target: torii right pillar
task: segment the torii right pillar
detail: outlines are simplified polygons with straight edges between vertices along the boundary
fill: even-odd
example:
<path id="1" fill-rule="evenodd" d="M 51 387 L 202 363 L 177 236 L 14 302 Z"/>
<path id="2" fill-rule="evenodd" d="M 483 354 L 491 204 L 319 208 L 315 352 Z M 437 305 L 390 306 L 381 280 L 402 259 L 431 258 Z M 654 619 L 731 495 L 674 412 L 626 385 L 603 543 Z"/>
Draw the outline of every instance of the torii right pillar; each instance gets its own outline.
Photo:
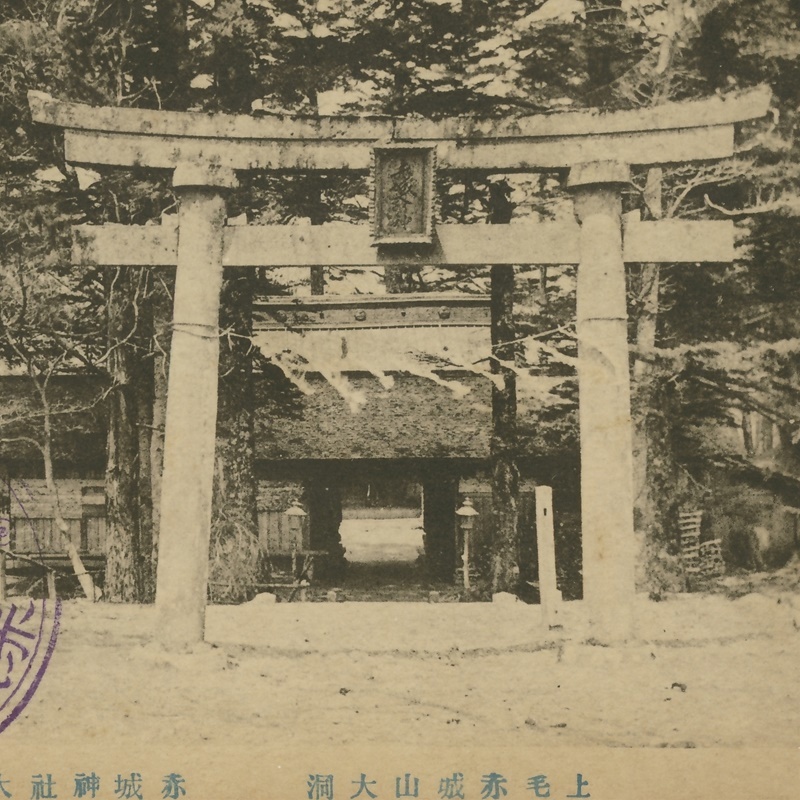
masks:
<path id="1" fill-rule="evenodd" d="M 625 641 L 632 636 L 635 596 L 636 537 L 634 533 L 633 454 L 625 271 L 623 257 L 621 190 L 630 182 L 629 166 L 613 162 L 593 162 L 572 167 L 567 185 L 572 191 L 576 218 L 581 226 L 580 255 L 577 277 L 577 319 L 583 566 L 584 599 L 591 613 L 594 639 L 606 643 Z"/>

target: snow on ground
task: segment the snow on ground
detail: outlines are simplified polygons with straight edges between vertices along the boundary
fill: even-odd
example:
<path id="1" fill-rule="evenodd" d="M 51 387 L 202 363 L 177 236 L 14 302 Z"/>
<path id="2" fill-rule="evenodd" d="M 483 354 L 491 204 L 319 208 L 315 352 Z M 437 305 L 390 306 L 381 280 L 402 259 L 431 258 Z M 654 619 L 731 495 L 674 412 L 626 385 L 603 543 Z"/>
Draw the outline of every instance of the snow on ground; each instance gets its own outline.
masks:
<path id="1" fill-rule="evenodd" d="M 210 607 L 207 622 L 207 644 L 191 655 L 166 655 L 147 642 L 155 619 L 153 607 L 65 602 L 63 629 L 49 671 L 25 714 L 4 733 L 4 745 L 49 748 L 65 741 L 147 742 L 154 749 L 176 741 L 234 747 L 261 740 L 314 745 L 400 742 L 422 748 L 443 742 L 465 747 L 513 740 L 517 746 L 600 745 L 690 747 L 750 745 L 787 747 L 800 745 L 800 633 L 800 597 L 795 579 L 790 587 L 770 582 L 734 600 L 723 594 L 677 596 L 660 603 L 639 600 L 637 642 L 612 648 L 588 645 L 583 603 L 566 604 L 563 632 L 544 632 L 537 606 L 494 603 L 268 603 L 261 597 L 241 606 Z"/>
<path id="2" fill-rule="evenodd" d="M 344 519 L 339 528 L 348 561 L 356 563 L 364 563 L 372 561 L 391 562 L 414 562 L 423 548 L 423 531 L 420 518 L 378 519 L 361 519 Z"/>

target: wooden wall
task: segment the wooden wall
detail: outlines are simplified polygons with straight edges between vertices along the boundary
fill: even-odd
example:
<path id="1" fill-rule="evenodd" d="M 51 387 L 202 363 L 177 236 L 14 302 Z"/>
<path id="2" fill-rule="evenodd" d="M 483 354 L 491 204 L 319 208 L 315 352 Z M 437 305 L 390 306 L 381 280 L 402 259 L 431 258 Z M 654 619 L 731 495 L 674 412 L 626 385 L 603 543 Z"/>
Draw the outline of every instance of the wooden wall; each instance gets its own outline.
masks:
<path id="1" fill-rule="evenodd" d="M 9 480 L 8 488 L 11 532 L 10 549 L 23 554 L 64 553 L 64 548 L 56 521 L 56 501 L 43 479 L 22 479 L 14 478 Z M 102 481 L 73 479 L 56 480 L 60 514 L 69 527 L 68 533 L 74 545 L 82 552 L 95 555 L 103 554 L 105 535 L 105 499 Z"/>

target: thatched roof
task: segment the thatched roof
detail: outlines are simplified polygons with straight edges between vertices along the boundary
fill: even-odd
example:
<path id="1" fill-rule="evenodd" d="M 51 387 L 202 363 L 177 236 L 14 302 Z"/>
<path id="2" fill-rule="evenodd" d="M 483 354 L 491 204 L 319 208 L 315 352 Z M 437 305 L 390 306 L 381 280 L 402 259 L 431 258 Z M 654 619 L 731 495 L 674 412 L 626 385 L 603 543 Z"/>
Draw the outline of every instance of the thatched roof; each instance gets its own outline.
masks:
<path id="1" fill-rule="evenodd" d="M 259 395 L 257 451 L 262 459 L 423 458 L 488 458 L 490 445 L 492 382 L 499 379 L 490 372 L 491 343 L 488 327 L 445 326 L 385 329 L 321 330 L 298 332 L 269 330 L 257 333 L 255 343 L 272 365 L 264 376 L 270 387 Z M 548 405 L 559 414 L 551 389 L 562 380 L 533 376 L 521 369 L 517 377 L 520 452 L 542 455 L 547 446 L 537 438 L 533 414 Z"/>
<path id="2" fill-rule="evenodd" d="M 276 395 L 265 380 L 260 386 L 257 420 L 257 453 L 263 459 L 427 458 L 445 457 L 484 458 L 488 456 L 491 412 L 491 387 L 488 380 L 472 375 L 458 375 L 458 387 L 469 390 L 467 394 L 455 393 L 447 386 L 419 376 L 404 374 L 391 375 L 394 386 L 385 389 L 377 377 L 362 373 L 340 376 L 348 384 L 342 393 L 320 375 L 307 375 L 309 394 L 304 394 L 290 384 L 287 395 Z M 352 408 L 349 400 L 356 393 L 364 399 L 359 408 Z"/>

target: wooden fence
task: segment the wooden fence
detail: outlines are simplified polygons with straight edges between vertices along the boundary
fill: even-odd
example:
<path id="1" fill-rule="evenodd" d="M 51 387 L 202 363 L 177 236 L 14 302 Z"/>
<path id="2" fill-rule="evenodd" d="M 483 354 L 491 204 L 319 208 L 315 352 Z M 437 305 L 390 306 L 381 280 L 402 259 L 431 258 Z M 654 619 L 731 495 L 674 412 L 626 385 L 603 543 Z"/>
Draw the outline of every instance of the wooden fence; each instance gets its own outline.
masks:
<path id="1" fill-rule="evenodd" d="M 56 501 L 43 479 L 12 479 L 6 485 L 5 500 L 6 512 L 0 511 L 0 516 L 8 516 L 9 539 L 6 544 L 12 551 L 29 556 L 65 555 L 64 543 L 56 522 Z M 81 554 L 103 556 L 105 551 L 106 526 L 104 485 L 102 481 L 82 479 L 61 479 L 56 481 L 60 514 L 68 526 L 68 535 Z M 302 496 L 302 485 L 289 482 L 260 482 L 258 496 L 258 517 L 259 539 L 262 549 L 272 555 L 290 555 L 293 549 L 294 537 L 286 511 L 293 500 Z M 309 549 L 309 527 L 307 517 L 301 524 L 297 544 L 299 550 Z"/>
<path id="2" fill-rule="evenodd" d="M 62 554 L 66 551 L 56 521 L 56 507 L 68 527 L 68 534 L 76 548 L 83 553 L 94 555 L 103 555 L 106 530 L 104 486 L 96 480 L 66 479 L 56 481 L 59 505 L 43 479 L 14 479 L 7 483 L 7 501 L 10 533 L 9 540 L 10 549 L 21 554 L 38 555 Z"/>

